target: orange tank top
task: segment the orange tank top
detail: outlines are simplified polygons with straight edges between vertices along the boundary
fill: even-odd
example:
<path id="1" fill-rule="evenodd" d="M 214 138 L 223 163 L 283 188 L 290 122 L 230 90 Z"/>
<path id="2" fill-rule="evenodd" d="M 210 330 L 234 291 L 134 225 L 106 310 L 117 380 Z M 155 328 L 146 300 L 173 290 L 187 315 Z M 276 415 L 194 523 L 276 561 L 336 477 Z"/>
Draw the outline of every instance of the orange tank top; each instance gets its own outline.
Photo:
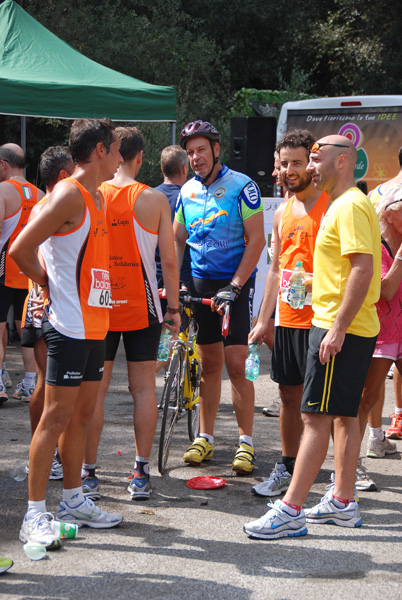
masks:
<path id="1" fill-rule="evenodd" d="M 162 316 L 156 278 L 155 252 L 158 242 L 158 233 L 145 229 L 137 219 L 134 210 L 135 204 L 141 192 L 149 186 L 138 182 L 123 186 L 117 186 L 110 182 L 100 185 L 100 191 L 104 196 L 106 204 L 106 211 L 109 234 L 110 260 L 109 264 L 112 290 L 112 300 L 113 306 L 110 317 L 110 331 L 128 331 L 142 329 L 162 321 Z"/>
<path id="2" fill-rule="evenodd" d="M 289 199 L 279 225 L 279 234 L 281 242 L 281 251 L 279 257 L 280 268 L 279 273 L 279 291 L 275 324 L 283 327 L 309 329 L 313 315 L 311 303 L 311 293 L 307 294 L 304 309 L 294 309 L 289 306 L 288 298 L 289 279 L 297 261 L 302 261 L 306 274 L 313 275 L 313 257 L 317 235 L 320 227 L 321 221 L 326 211 L 329 198 L 326 192 L 322 192 L 319 198 L 307 215 L 299 218 L 293 216 L 292 209 L 295 196 Z"/>
<path id="3" fill-rule="evenodd" d="M 49 321 L 57 331 L 72 338 L 100 340 L 104 339 L 109 327 L 109 310 L 111 306 L 109 268 L 109 249 L 105 210 L 102 197 L 102 206 L 98 210 L 90 193 L 75 178 L 68 178 L 63 181 L 69 181 L 79 188 L 85 203 L 85 210 L 82 222 L 74 229 L 65 233 L 55 234 L 43 242 L 40 248 L 49 278 L 49 296 L 50 300 L 47 311 Z"/>
<path id="4" fill-rule="evenodd" d="M 38 189 L 32 184 L 28 183 L 23 183 L 13 180 L 6 181 L 14 186 L 20 195 L 21 199 L 21 210 L 19 219 L 6 243 L 2 245 L 0 261 L 0 283 L 6 286 L 17 289 L 28 289 L 28 278 L 24 275 L 15 262 L 9 255 L 8 251 L 15 239 L 27 223 L 31 211 L 37 200 L 37 193 Z"/>

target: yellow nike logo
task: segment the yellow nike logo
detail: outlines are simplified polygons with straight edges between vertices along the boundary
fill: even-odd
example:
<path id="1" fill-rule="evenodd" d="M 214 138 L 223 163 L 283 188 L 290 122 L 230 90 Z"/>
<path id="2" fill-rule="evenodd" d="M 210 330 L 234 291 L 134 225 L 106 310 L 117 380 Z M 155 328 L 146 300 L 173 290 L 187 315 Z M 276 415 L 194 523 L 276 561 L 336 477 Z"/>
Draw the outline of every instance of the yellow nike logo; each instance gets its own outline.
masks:
<path id="1" fill-rule="evenodd" d="M 308 406 L 312 406 L 320 404 L 320 402 L 312 402 L 308 401 Z"/>

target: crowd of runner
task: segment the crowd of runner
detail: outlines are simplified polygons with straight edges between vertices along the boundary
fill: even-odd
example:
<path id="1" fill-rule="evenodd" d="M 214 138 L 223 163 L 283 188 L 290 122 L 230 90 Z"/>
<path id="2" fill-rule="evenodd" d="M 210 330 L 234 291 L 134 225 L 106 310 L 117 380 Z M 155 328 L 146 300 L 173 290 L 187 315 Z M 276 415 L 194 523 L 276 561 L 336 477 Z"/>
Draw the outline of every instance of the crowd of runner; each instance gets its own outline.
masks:
<path id="1" fill-rule="evenodd" d="M 96 470 L 97 451 L 103 425 L 103 407 L 119 342 L 123 338 L 130 392 L 133 396 L 135 459 L 128 491 L 134 500 L 147 500 L 152 492 L 149 464 L 157 420 L 155 389 L 156 357 L 162 326 L 178 334 L 180 326 L 179 282 L 185 283 L 192 295 L 213 298 L 211 307 L 194 305 L 194 315 L 199 327 L 197 343 L 202 369 L 200 389 L 200 433 L 183 455 L 184 462 L 196 466 L 214 457 L 214 426 L 220 400 L 223 366 L 229 375 L 239 437 L 231 468 L 239 475 L 251 475 L 257 460 L 253 442 L 254 386 L 245 376 L 244 367 L 249 343 L 267 343 L 272 350 L 272 379 L 279 384 L 282 455 L 267 480 L 252 487 L 253 494 L 269 498 L 282 495 L 261 518 L 243 526 L 250 538 L 273 539 L 307 534 L 306 522 L 358 527 L 362 522 L 356 492 L 376 488 L 358 457 L 368 419 L 370 430 L 367 455 L 379 458 L 398 450 L 390 438 L 402 439 L 402 404 L 397 393 L 392 425 L 385 434 L 381 426 L 384 381 L 393 362 L 402 373 L 402 329 L 398 322 L 402 292 L 402 175 L 373 191 L 369 199 L 354 183 L 356 148 L 348 138 L 334 134 L 316 141 L 307 130 L 290 130 L 277 145 L 274 174 L 287 195 L 274 215 L 272 260 L 257 321 L 252 321 L 256 266 L 265 247 L 263 206 L 258 185 L 246 175 L 232 170 L 221 162 L 221 137 L 215 127 L 206 121 L 192 121 L 181 131 L 180 146 L 170 146 L 162 151 L 161 166 L 165 182 L 155 189 L 137 181 L 144 154 L 144 139 L 136 127 L 115 127 L 109 119 L 79 119 L 72 124 L 68 148 L 51 147 L 42 154 L 39 167 L 43 192 L 24 179 L 25 152 L 11 142 L 0 147 L 0 315 L 1 351 L 0 406 L 7 401 L 6 335 L 10 309 L 20 335 L 25 374 L 13 396 L 29 403 L 32 435 L 29 456 L 29 498 L 19 535 L 23 543 L 38 543 L 51 550 L 61 546 L 55 521 L 97 528 L 111 528 L 121 523 L 123 516 L 103 510 L 95 503 L 101 496 Z M 328 492 L 317 506 L 303 510 L 303 504 L 327 454 L 331 434 L 334 441 L 335 469 Z M 299 260 L 306 271 L 304 308 L 295 310 L 289 302 L 289 280 Z M 47 511 L 45 498 L 48 479 L 63 479 L 63 494 L 56 516 Z M 229 335 L 222 338 L 220 313 L 227 302 L 232 306 Z M 162 308 L 157 290 L 164 286 L 167 304 Z M 188 162 L 195 176 L 188 179 Z"/>

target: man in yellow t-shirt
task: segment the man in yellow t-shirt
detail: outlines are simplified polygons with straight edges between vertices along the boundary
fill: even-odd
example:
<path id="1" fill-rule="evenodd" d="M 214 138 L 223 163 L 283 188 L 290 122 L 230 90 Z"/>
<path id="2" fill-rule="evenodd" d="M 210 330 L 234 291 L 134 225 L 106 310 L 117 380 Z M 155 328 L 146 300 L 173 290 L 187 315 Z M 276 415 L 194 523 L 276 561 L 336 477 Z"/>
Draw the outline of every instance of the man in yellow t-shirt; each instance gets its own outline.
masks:
<path id="1" fill-rule="evenodd" d="M 278 499 L 271 510 L 258 520 L 245 525 L 243 530 L 252 537 L 268 539 L 290 536 L 301 536 L 307 533 L 306 523 L 330 523 L 347 527 L 359 527 L 362 522 L 358 505 L 354 498 L 354 482 L 360 447 L 360 431 L 357 416 L 362 391 L 374 348 L 379 326 L 375 304 L 379 297 L 381 277 L 381 246 L 379 225 L 374 208 L 366 196 L 355 187 L 354 170 L 357 154 L 352 142 L 346 137 L 335 135 L 326 137 L 311 145 L 310 161 L 307 168 L 317 188 L 326 191 L 332 202 L 318 232 L 313 265 L 313 295 L 312 302 L 314 314 L 310 338 L 301 410 L 304 424 L 304 435 L 297 457 L 291 483 L 282 501 Z M 332 425 L 334 430 L 335 483 L 317 506 L 303 512 L 302 506 L 327 454 Z"/>

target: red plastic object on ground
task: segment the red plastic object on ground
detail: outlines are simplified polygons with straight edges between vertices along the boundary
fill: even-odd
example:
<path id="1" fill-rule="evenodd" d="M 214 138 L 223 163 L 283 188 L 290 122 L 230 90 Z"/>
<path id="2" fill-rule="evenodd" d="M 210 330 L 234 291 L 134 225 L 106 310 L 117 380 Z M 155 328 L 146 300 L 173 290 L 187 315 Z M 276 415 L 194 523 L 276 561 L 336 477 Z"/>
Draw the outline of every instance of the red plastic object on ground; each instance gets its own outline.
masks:
<path id="1" fill-rule="evenodd" d="M 211 489 L 223 487 L 226 483 L 226 479 L 215 477 L 209 477 L 202 476 L 189 479 L 186 484 L 189 488 L 196 489 Z"/>

